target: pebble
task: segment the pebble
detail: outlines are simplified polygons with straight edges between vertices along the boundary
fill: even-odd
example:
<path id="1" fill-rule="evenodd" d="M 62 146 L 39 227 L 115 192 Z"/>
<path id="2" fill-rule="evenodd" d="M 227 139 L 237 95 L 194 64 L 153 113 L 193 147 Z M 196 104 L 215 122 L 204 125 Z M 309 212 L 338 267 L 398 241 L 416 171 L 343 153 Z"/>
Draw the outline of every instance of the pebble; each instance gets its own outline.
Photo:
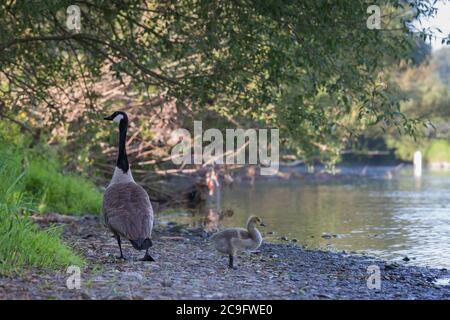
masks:
<path id="1" fill-rule="evenodd" d="M 165 287 L 172 287 L 173 283 L 173 282 L 167 279 L 164 279 L 161 283 L 162 286 Z"/>
<path id="2" fill-rule="evenodd" d="M 399 266 L 395 263 L 386 263 L 384 267 L 384 269 L 388 270 L 392 270 L 398 267 Z"/>
<path id="3" fill-rule="evenodd" d="M 91 296 L 86 292 L 84 291 L 82 291 L 80 295 L 81 297 L 81 299 L 86 300 L 92 300 Z"/>
<path id="4" fill-rule="evenodd" d="M 144 278 L 140 273 L 136 272 L 122 272 L 122 274 L 121 275 L 128 278 L 134 278 L 135 281 L 140 281 L 144 280 Z"/>

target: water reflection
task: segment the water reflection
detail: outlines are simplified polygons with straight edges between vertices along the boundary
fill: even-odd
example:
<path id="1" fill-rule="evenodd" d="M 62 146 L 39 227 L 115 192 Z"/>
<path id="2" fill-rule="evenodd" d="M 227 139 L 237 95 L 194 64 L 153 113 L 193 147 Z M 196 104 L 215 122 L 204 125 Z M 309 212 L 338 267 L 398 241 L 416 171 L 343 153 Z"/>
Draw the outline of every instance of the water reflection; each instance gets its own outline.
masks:
<path id="1" fill-rule="evenodd" d="M 231 217 L 234 215 L 234 211 L 230 209 L 222 209 L 222 197 L 221 199 L 222 190 L 219 183 L 218 178 L 213 167 L 208 173 L 206 177 L 206 181 L 208 186 L 208 196 L 206 202 L 201 204 L 196 213 L 197 219 L 195 219 L 189 224 L 193 224 L 198 227 L 202 227 L 205 231 L 212 232 L 218 231 L 220 229 L 222 220 L 226 217 Z"/>
<path id="2" fill-rule="evenodd" d="M 386 180 L 386 170 L 378 177 L 358 177 L 336 181 L 306 182 L 302 180 L 275 180 L 255 183 L 253 187 L 248 184 L 238 184 L 232 189 L 223 190 L 221 195 L 202 209 L 202 213 L 189 223 L 202 225 L 209 231 L 225 226 L 243 226 L 248 216 L 253 214 L 262 217 L 266 224 L 266 238 L 276 240 L 285 236 L 311 248 L 322 248 L 351 251 L 364 252 L 387 259 L 399 260 L 407 256 L 412 260 L 408 263 L 441 267 L 450 267 L 450 252 L 447 248 L 450 242 L 450 212 L 447 206 L 450 202 L 450 175 L 446 173 L 424 173 L 421 179 L 414 179 L 411 168 L 405 168 Z M 234 214 L 227 216 L 221 208 L 231 208 Z"/>

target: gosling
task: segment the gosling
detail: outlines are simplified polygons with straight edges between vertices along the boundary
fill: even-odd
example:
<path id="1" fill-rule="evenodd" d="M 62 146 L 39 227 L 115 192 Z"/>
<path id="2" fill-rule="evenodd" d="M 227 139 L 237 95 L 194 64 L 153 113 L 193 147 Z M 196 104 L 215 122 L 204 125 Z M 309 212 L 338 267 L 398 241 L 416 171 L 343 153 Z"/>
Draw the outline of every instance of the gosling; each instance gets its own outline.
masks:
<path id="1" fill-rule="evenodd" d="M 262 243 L 262 235 L 256 227 L 257 222 L 258 223 L 263 226 L 261 219 L 256 216 L 250 216 L 247 222 L 247 229 L 241 228 L 228 228 L 214 234 L 210 239 L 213 243 L 216 249 L 221 253 L 229 255 L 229 263 L 228 267 L 235 270 L 234 263 L 234 257 L 240 252 L 246 250 L 255 250 L 259 248 Z"/>

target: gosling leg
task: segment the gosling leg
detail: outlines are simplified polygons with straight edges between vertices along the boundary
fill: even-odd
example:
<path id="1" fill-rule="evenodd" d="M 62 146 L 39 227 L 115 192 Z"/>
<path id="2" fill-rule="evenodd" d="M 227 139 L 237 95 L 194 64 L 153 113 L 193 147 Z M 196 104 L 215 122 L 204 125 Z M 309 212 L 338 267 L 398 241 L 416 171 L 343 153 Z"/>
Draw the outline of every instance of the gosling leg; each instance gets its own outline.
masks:
<path id="1" fill-rule="evenodd" d="M 233 255 L 229 255 L 229 268 L 234 269 L 234 257 Z"/>
<path id="2" fill-rule="evenodd" d="M 147 248 L 144 256 L 141 260 L 140 258 L 140 261 L 156 261 L 149 255 L 148 250 L 148 248 Z"/>
<path id="3" fill-rule="evenodd" d="M 116 237 L 120 251 L 120 256 L 116 258 L 125 260 L 127 259 L 123 256 L 123 254 L 121 246 L 121 240 L 120 236 L 117 235 Z"/>

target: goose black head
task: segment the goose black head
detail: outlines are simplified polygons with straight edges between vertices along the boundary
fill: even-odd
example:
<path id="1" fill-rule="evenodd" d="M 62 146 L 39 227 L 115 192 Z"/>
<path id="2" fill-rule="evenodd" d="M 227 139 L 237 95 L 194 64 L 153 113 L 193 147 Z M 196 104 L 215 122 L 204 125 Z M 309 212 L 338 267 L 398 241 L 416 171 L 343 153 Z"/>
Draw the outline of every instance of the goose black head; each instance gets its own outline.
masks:
<path id="1" fill-rule="evenodd" d="M 126 120 L 123 122 L 127 122 L 128 120 L 127 114 L 125 112 L 119 111 L 117 111 L 115 112 L 109 116 L 108 117 L 104 117 L 104 120 L 113 121 L 119 123 L 123 120 Z"/>

